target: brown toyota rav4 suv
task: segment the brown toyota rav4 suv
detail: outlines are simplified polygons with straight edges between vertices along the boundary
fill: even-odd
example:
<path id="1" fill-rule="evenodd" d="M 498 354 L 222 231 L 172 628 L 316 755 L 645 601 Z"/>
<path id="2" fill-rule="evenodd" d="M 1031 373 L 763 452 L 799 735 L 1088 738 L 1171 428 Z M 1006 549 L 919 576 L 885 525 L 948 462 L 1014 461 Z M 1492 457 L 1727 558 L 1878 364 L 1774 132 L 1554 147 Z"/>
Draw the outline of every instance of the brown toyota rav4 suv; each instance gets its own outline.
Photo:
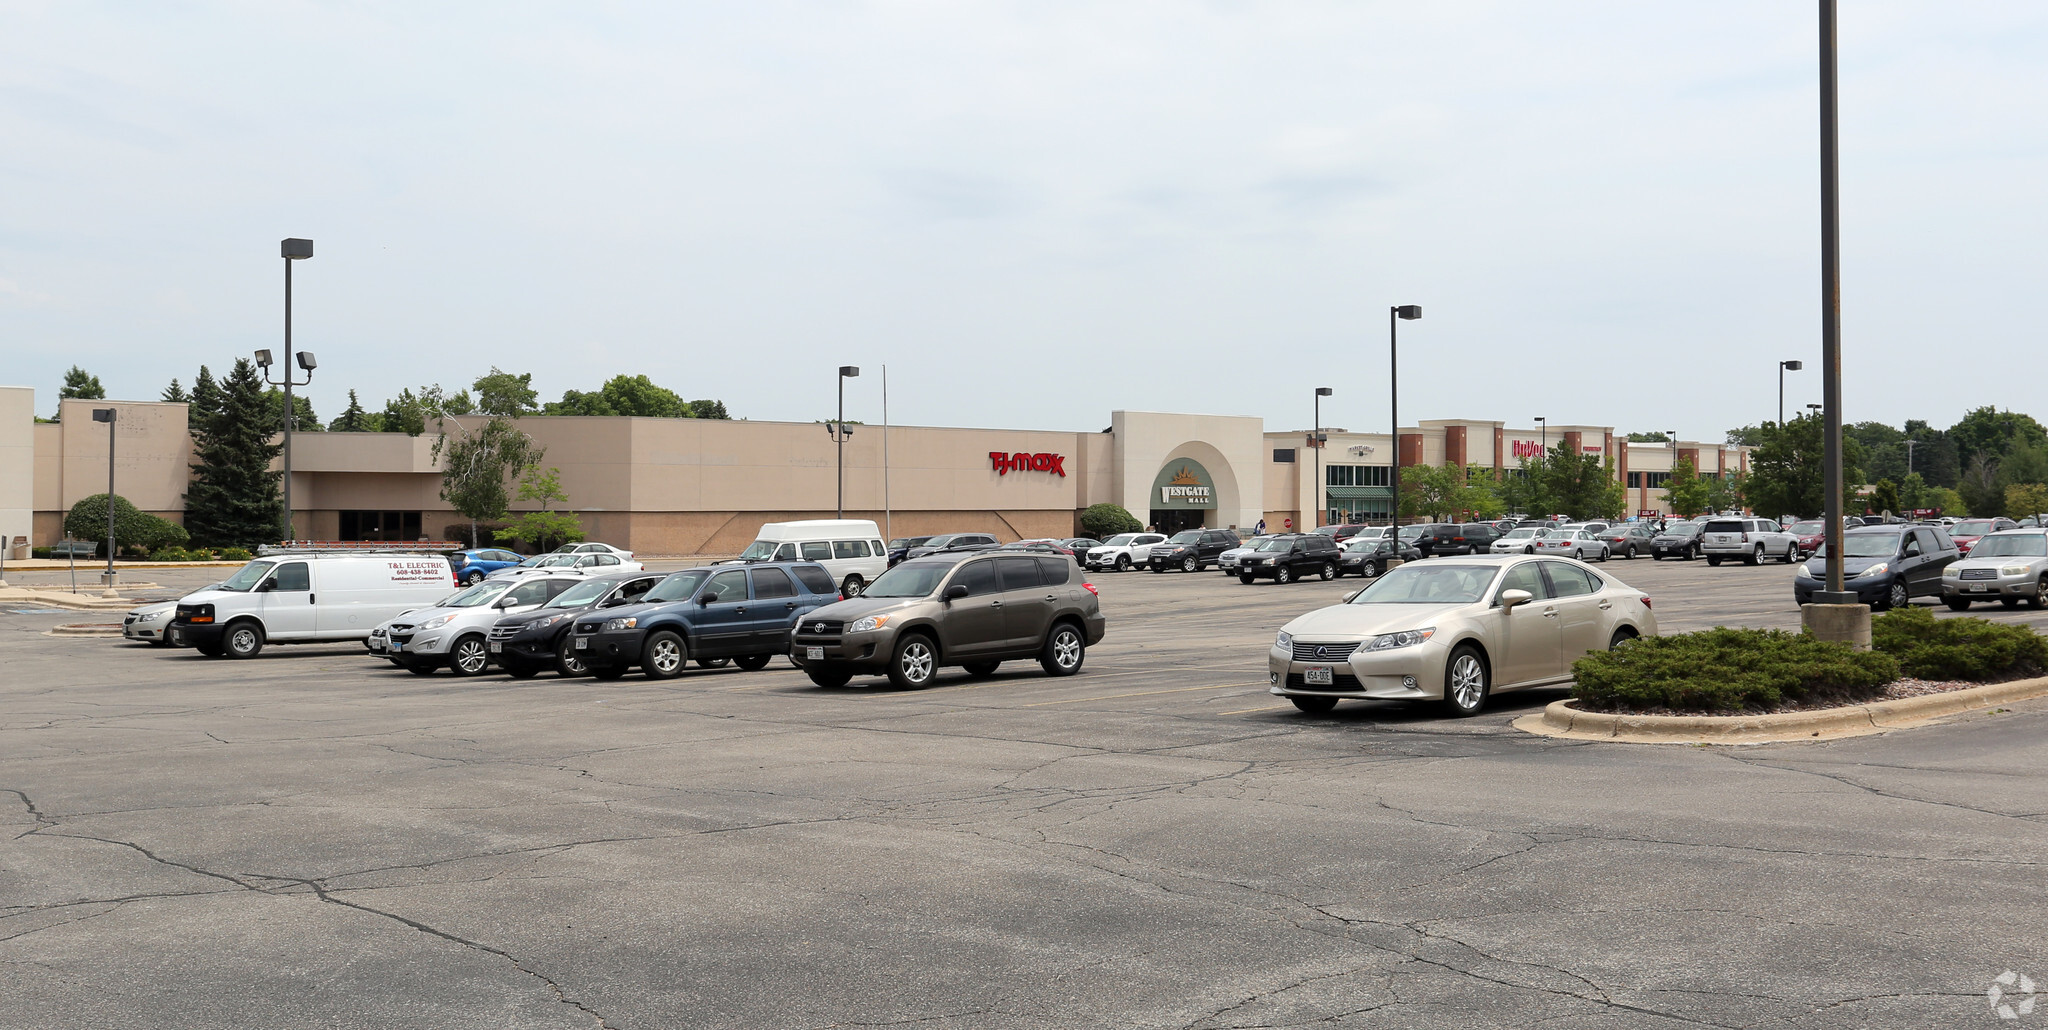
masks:
<path id="1" fill-rule="evenodd" d="M 955 551 L 906 560 L 876 579 L 862 596 L 822 607 L 805 615 L 794 627 L 790 657 L 821 687 L 843 687 L 853 676 L 885 674 L 900 689 L 928 686 L 941 666 L 959 666 L 976 678 L 991 676 L 1004 660 L 1037 659 L 1047 675 L 1066 676 L 1080 671 L 1087 647 L 1101 641 L 1107 626 L 1093 585 L 1064 557 Z"/>

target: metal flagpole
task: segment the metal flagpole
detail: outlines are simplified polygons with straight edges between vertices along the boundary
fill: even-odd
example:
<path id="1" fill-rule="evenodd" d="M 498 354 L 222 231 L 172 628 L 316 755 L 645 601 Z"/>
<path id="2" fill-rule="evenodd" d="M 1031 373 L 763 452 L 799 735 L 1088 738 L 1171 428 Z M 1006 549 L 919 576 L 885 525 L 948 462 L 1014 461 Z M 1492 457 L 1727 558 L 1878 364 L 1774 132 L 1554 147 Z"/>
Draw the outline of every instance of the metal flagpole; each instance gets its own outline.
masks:
<path id="1" fill-rule="evenodd" d="M 890 504 L 889 481 L 890 477 L 889 454 L 888 376 L 886 363 L 882 367 L 882 384 L 884 483 L 885 523 L 884 543 L 893 538 L 892 519 Z"/>

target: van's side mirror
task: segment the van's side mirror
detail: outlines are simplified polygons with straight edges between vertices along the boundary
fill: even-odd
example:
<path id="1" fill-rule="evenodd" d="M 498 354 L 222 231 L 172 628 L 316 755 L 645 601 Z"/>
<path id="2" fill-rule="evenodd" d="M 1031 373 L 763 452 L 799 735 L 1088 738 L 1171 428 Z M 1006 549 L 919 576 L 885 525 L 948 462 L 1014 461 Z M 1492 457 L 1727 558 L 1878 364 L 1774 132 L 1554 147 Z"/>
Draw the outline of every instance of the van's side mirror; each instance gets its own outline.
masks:
<path id="1" fill-rule="evenodd" d="M 956 599 L 967 597 L 969 593 L 968 587 L 963 584 L 954 584 L 946 588 L 943 594 L 943 599 L 949 602 Z"/>
<path id="2" fill-rule="evenodd" d="M 698 601 L 699 605 L 706 605 L 717 602 L 719 598 L 719 594 L 714 591 L 707 591 L 699 596 Z"/>
<path id="3" fill-rule="evenodd" d="M 1503 610 L 1511 610 L 1516 607 L 1526 604 L 1533 600 L 1533 594 L 1527 590 L 1515 589 L 1509 589 L 1502 592 L 1499 599 Z"/>
<path id="4" fill-rule="evenodd" d="M 265 579 L 257 588 L 257 592 L 271 592 L 277 590 L 278 586 L 277 579 Z"/>

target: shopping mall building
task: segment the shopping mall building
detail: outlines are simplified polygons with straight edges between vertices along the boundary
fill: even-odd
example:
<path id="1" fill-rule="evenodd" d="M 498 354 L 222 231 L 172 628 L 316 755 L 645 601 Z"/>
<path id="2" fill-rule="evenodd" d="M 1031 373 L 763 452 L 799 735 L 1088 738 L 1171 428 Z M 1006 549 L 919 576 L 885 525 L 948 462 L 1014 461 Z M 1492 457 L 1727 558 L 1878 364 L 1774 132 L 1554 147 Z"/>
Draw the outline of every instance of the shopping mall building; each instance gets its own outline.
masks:
<path id="1" fill-rule="evenodd" d="M 647 554 L 720 554 L 740 551 L 764 522 L 834 516 L 841 488 L 846 517 L 873 518 L 893 536 L 986 530 L 1004 538 L 1074 535 L 1079 512 L 1095 503 L 1115 503 L 1163 531 L 1194 526 L 1296 528 L 1336 521 L 1384 521 L 1391 506 L 1390 470 L 1397 451 L 1389 434 L 1326 430 L 1326 446 L 1313 448 L 1307 430 L 1273 431 L 1258 417 L 1116 410 L 1100 432 L 856 426 L 842 453 L 821 424 L 623 417 L 528 417 L 520 424 L 541 448 L 591 537 Z M 183 403 L 63 400 L 58 423 L 36 423 L 33 390 L 0 386 L 0 534 L 45 545 L 60 538 L 63 514 L 79 499 L 107 490 L 109 425 L 93 420 L 93 408 L 115 407 L 114 490 L 144 510 L 180 521 L 192 452 Z M 301 537 L 320 540 L 441 539 L 460 519 L 440 497 L 441 474 L 430 434 L 295 433 L 292 494 Z M 1399 433 L 1402 465 L 1461 463 L 1511 472 L 1550 443 L 1613 459 L 1634 510 L 1662 510 L 1662 482 L 1676 459 L 1689 457 L 1704 475 L 1727 474 L 1747 468 L 1743 449 L 1707 443 L 1630 444 L 1611 427 L 1574 425 L 1515 429 L 1495 420 L 1424 421 Z"/>

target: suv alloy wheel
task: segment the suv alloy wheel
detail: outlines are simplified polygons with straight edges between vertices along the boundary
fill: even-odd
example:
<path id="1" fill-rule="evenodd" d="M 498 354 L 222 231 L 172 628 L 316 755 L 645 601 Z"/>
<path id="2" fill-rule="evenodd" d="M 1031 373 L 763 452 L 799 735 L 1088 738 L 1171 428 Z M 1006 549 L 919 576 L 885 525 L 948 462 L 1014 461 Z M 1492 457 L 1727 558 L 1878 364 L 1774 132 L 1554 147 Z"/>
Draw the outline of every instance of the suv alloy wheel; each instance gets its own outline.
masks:
<path id="1" fill-rule="evenodd" d="M 1293 578 L 1293 573 L 1291 567 L 1283 564 L 1276 568 L 1274 576 L 1275 583 L 1279 585 L 1284 585 L 1291 582 Z"/>
<path id="2" fill-rule="evenodd" d="M 900 689 L 917 689 L 927 686 L 935 675 L 937 664 L 936 651 L 930 638 L 921 633 L 905 633 L 899 639 L 888 667 L 888 675 L 892 684 Z"/>
<path id="3" fill-rule="evenodd" d="M 449 647 L 448 666 L 452 674 L 459 676 L 471 676 L 480 674 L 487 669 L 489 660 L 484 638 L 477 634 L 465 634 Z"/>
<path id="4" fill-rule="evenodd" d="M 1085 658 L 1085 639 L 1077 627 L 1067 621 L 1054 626 L 1045 644 L 1039 663 L 1048 676 L 1069 676 L 1079 671 Z"/>
<path id="5" fill-rule="evenodd" d="M 672 631 L 664 630 L 650 634 L 643 646 L 641 664 L 644 672 L 650 679 L 668 679 L 679 675 L 688 661 L 687 649 L 681 637 Z"/>
<path id="6" fill-rule="evenodd" d="M 1188 573 L 1194 573 L 1199 571 L 1199 564 L 1196 558 L 1192 555 L 1183 559 L 1181 566 L 1183 572 Z"/>

